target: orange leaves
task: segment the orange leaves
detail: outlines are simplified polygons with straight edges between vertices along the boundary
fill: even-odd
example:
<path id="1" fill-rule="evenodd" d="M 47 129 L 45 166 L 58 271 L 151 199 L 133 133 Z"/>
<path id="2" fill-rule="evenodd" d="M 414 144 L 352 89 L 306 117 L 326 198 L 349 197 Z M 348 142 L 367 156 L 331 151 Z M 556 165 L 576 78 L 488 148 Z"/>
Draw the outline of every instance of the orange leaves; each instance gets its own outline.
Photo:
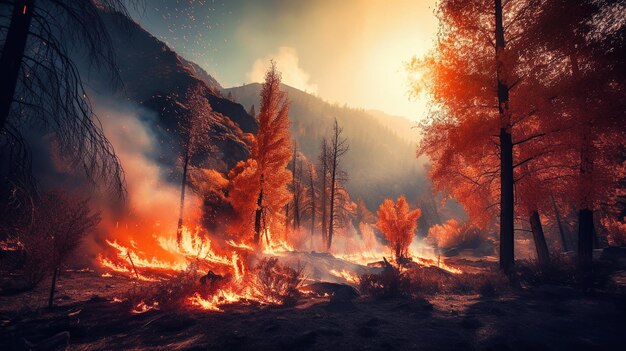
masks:
<path id="1" fill-rule="evenodd" d="M 378 229 L 382 231 L 394 252 L 396 259 L 407 257 L 408 252 L 408 248 L 412 241 L 417 225 L 417 221 L 421 214 L 421 210 L 418 208 L 411 211 L 405 197 L 401 195 L 395 204 L 391 199 L 386 199 L 381 205 L 377 213 L 379 219 L 377 225 Z"/>
<path id="2" fill-rule="evenodd" d="M 286 166 L 291 158 L 291 138 L 288 119 L 289 101 L 285 93 L 280 90 L 280 75 L 273 61 L 270 68 L 267 72 L 261 92 L 261 98 L 259 116 L 259 129 L 253 145 L 251 157 L 244 162 L 240 162 L 229 174 L 231 181 L 229 199 L 239 216 L 239 221 L 235 225 L 231 225 L 230 232 L 246 238 L 250 237 L 254 226 L 256 210 L 262 211 L 260 227 L 262 231 L 271 230 L 273 239 L 281 239 L 278 234 L 282 232 L 282 210 L 289 199 L 287 185 L 293 177 Z M 261 203 L 259 207 L 259 197 Z"/>

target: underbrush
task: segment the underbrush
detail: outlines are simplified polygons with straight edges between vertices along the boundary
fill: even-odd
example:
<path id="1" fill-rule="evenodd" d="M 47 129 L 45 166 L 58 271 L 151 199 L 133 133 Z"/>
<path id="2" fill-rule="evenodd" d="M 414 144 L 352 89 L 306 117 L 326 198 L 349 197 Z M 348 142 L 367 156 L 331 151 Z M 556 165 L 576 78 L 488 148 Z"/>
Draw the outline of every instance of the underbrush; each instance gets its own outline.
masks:
<path id="1" fill-rule="evenodd" d="M 388 267 L 380 274 L 364 274 L 360 280 L 360 289 L 362 293 L 376 298 L 403 297 L 411 298 L 440 293 L 471 294 L 479 294 L 485 296 L 491 296 L 510 290 L 510 284 L 508 278 L 500 273 L 491 273 L 471 274 L 467 273 L 453 274 L 435 267 L 424 267 L 420 266 L 402 270 L 395 267 Z"/>
<path id="2" fill-rule="evenodd" d="M 573 260 L 563 257 L 558 256 L 551 258 L 550 263 L 542 266 L 536 261 L 520 261 L 516 262 L 515 271 L 515 277 L 522 286 L 537 286 L 546 284 L 561 285 L 575 285 L 577 282 L 577 277 L 575 264 Z"/>
<path id="3" fill-rule="evenodd" d="M 304 267 L 299 264 L 295 269 L 279 263 L 277 258 L 264 258 L 256 265 L 255 270 L 257 273 L 257 278 L 254 282 L 257 289 L 262 295 L 272 301 L 282 305 L 291 305 L 295 304 L 302 294 L 298 289 L 302 284 L 304 280 Z"/>
<path id="4" fill-rule="evenodd" d="M 301 295 L 298 289 L 304 280 L 304 268 L 299 265 L 294 269 L 281 263 L 275 258 L 264 258 L 254 267 L 250 273 L 239 281 L 234 281 L 230 275 L 219 275 L 210 270 L 206 274 L 201 272 L 195 264 L 190 264 L 188 269 L 168 279 L 163 280 L 138 288 L 132 288 L 128 295 L 130 303 L 134 306 L 141 304 L 157 307 L 162 310 L 169 310 L 178 309 L 188 304 L 188 299 L 196 295 L 205 299 L 209 299 L 219 293 L 223 288 L 234 291 L 249 292 L 245 287 L 252 287 L 257 293 L 259 302 L 281 305 L 294 305 Z"/>

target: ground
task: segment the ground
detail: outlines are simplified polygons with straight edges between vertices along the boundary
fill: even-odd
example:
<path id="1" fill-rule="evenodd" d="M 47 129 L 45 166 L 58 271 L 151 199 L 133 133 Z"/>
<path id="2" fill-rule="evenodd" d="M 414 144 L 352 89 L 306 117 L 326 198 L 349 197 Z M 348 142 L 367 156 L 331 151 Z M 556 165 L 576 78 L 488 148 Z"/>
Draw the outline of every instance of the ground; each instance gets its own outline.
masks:
<path id="1" fill-rule="evenodd" d="M 583 293 L 572 287 L 544 285 L 493 296 L 445 294 L 428 296 L 423 299 L 390 299 L 376 300 L 365 297 L 333 301 L 329 298 L 303 298 L 295 307 L 276 307 L 241 305 L 226 306 L 223 312 L 210 312 L 194 309 L 171 311 L 152 310 L 139 314 L 131 313 L 132 306 L 123 302 L 113 302 L 113 298 L 120 298 L 134 283 L 125 277 L 103 277 L 94 271 L 69 271 L 61 275 L 55 309 L 44 309 L 48 292 L 45 285 L 27 294 L 0 297 L 0 350 L 20 350 L 29 345 L 46 349 L 53 345 L 69 345 L 68 350 L 152 349 L 157 350 L 297 350 L 301 349 L 334 350 L 399 350 L 408 349 L 431 350 L 466 349 L 485 350 L 622 350 L 626 328 L 626 296 L 623 289 Z"/>

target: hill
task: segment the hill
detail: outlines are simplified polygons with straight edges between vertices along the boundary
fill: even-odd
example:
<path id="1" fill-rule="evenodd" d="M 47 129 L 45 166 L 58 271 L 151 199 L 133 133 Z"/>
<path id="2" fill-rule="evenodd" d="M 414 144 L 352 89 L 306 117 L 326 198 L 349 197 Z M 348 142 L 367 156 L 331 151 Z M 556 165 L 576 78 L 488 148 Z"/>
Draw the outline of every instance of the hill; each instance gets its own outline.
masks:
<path id="1" fill-rule="evenodd" d="M 396 198 L 404 194 L 412 203 L 422 206 L 432 206 L 429 183 L 426 178 L 423 161 L 416 159 L 414 144 L 402 137 L 395 131 L 364 110 L 328 103 L 319 98 L 289 86 L 283 85 L 292 103 L 289 114 L 291 122 L 291 131 L 301 150 L 307 158 L 317 161 L 322 139 L 329 134 L 335 117 L 338 121 L 351 148 L 345 157 L 343 166 L 348 174 L 347 188 L 354 200 L 362 198 L 369 209 L 375 212 L 383 200 L 388 197 Z M 222 90 L 224 96 L 232 96 L 233 100 L 243 104 L 248 110 L 254 104 L 257 112 L 259 108 L 259 95 L 261 84 L 254 83 Z M 427 227 L 432 223 L 438 222 L 434 213 L 430 216 L 426 210 L 423 222 Z"/>

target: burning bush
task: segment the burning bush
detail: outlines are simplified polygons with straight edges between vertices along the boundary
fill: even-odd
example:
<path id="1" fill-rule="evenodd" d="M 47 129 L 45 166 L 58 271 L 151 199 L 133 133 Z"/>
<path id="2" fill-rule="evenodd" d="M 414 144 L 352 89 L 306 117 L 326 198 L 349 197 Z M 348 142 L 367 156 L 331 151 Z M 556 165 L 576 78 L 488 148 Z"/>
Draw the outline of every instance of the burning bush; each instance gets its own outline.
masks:
<path id="1" fill-rule="evenodd" d="M 480 230 L 473 226 L 466 224 L 460 224 L 456 219 L 451 219 L 441 225 L 435 225 L 430 228 L 427 237 L 427 241 L 441 250 L 448 250 L 461 247 L 475 248 L 483 242 L 484 238 Z"/>
<path id="2" fill-rule="evenodd" d="M 381 230 L 389 242 L 392 249 L 397 260 L 407 257 L 409 245 L 411 244 L 417 225 L 417 221 L 421 215 L 420 208 L 410 211 L 406 198 L 404 196 L 400 196 L 395 204 L 391 199 L 386 199 L 381 205 L 377 213 L 379 220 L 377 224 L 378 229 Z"/>
<path id="3" fill-rule="evenodd" d="M 281 304 L 286 305 L 294 304 L 300 296 L 298 288 L 304 281 L 303 273 L 304 269 L 299 263 L 296 269 L 280 264 L 277 258 L 264 258 L 259 262 L 255 268 L 257 275 L 256 286 L 259 292 L 271 301 Z"/>
<path id="4" fill-rule="evenodd" d="M 211 271 L 203 276 L 198 269 L 196 264 L 191 263 L 185 271 L 180 272 L 170 279 L 162 280 L 154 283 L 144 288 L 140 291 L 131 291 L 129 300 L 135 306 L 141 305 L 152 306 L 158 306 L 159 309 L 166 310 L 170 310 L 182 308 L 188 302 L 189 298 L 195 295 L 202 296 L 212 296 L 230 280 L 226 278 L 215 274 Z"/>
<path id="5" fill-rule="evenodd" d="M 378 298 L 405 297 L 410 297 L 410 281 L 407 276 L 398 269 L 389 265 L 382 273 L 376 274 L 365 274 L 360 277 L 360 282 L 359 287 L 362 293 Z"/>

